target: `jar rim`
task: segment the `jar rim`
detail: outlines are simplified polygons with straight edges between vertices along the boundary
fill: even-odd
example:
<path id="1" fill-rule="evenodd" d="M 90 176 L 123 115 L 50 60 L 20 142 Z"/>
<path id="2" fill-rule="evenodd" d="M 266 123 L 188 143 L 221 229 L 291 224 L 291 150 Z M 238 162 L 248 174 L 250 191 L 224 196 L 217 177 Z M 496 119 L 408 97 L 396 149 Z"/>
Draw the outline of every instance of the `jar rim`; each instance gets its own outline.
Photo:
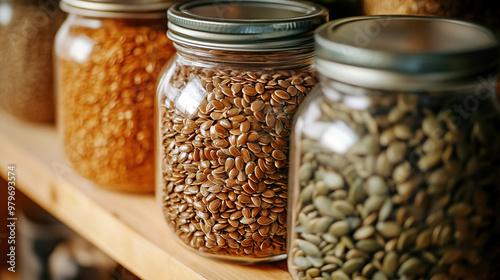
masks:
<path id="1" fill-rule="evenodd" d="M 309 48 L 314 44 L 313 37 L 313 31 L 320 25 L 328 20 L 328 12 L 326 8 L 318 4 L 306 1 L 274 0 L 249 0 L 245 1 L 237 0 L 231 0 L 220 2 L 209 0 L 198 0 L 178 3 L 168 10 L 168 36 L 172 41 L 188 45 L 222 50 L 261 51 L 271 51 Z"/>
<path id="2" fill-rule="evenodd" d="M 131 0 L 127 1 L 121 0 L 61 0 L 59 5 L 62 10 L 68 13 L 72 13 L 84 16 L 116 18 L 160 18 L 165 17 L 167 10 L 180 0 Z"/>

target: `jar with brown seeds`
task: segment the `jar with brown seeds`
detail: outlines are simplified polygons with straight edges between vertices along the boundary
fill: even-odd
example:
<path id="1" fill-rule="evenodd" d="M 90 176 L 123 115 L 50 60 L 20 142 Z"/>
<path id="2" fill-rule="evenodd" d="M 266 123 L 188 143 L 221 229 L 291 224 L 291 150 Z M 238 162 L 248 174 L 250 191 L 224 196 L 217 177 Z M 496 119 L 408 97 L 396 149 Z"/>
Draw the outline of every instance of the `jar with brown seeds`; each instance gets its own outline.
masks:
<path id="1" fill-rule="evenodd" d="M 383 17 L 368 17 L 329 23 L 317 31 L 319 49 L 316 63 L 321 81 L 299 110 L 291 139 L 288 227 L 290 252 L 288 264 L 293 279 L 310 279 L 310 271 L 324 271 L 326 279 L 357 279 L 361 276 L 367 279 L 459 279 L 488 280 L 499 279 L 500 237 L 500 183 L 500 115 L 497 96 L 494 90 L 496 71 L 486 62 L 492 59 L 488 53 L 498 46 L 497 40 L 487 30 L 467 23 L 426 18 L 392 17 L 390 23 Z M 415 46 L 408 42 L 419 29 L 440 33 L 425 28 L 429 25 L 455 27 L 459 35 L 467 31 L 473 37 L 478 36 L 474 59 L 470 57 L 470 46 L 446 49 L 461 38 L 447 33 L 429 45 L 420 52 L 413 50 L 401 54 L 400 46 Z M 385 24 L 380 33 L 366 46 L 349 45 L 346 36 L 352 24 L 357 29 Z M 434 65 L 435 60 L 451 62 L 448 52 L 469 63 L 461 68 L 450 68 Z M 423 66 L 417 73 L 400 73 L 401 56 Z M 471 71 L 470 64 L 488 74 L 477 72 L 459 79 L 441 80 L 444 76 Z M 378 66 L 355 56 L 360 53 L 387 63 Z M 351 65 L 345 66 L 350 60 L 358 71 L 349 72 Z M 381 46 L 385 46 L 383 58 L 378 56 Z M 396 40 L 388 46 L 384 38 Z M 354 48 L 353 53 L 345 52 L 348 46 Z M 498 62 L 498 54 L 493 57 L 495 66 Z M 402 32 L 410 37 L 397 37 Z M 398 46 L 398 50 L 391 49 L 392 44 Z M 331 54 L 334 49 L 340 53 Z"/>
<path id="2" fill-rule="evenodd" d="M 65 18 L 65 13 L 59 9 L 59 0 L 48 1 L 28 0 L 9 0 L 0 2 L 1 7 L 0 26 L 0 109 L 20 119 L 35 122 L 53 122 L 55 118 L 54 73 L 53 58 L 54 36 Z"/>
<path id="3" fill-rule="evenodd" d="M 166 35 L 166 21 L 163 14 L 171 4 L 167 1 L 145 1 L 141 8 L 134 12 L 130 11 L 130 4 L 125 1 L 116 1 L 113 12 L 103 3 L 95 4 L 95 10 L 87 10 L 82 7 L 87 1 L 63 2 L 62 8 L 71 13 L 57 34 L 55 48 L 57 80 L 58 110 L 58 124 L 67 159 L 77 173 L 101 187 L 116 190 L 138 192 L 152 192 L 154 188 L 154 102 L 155 88 L 160 69 L 176 51 Z M 186 145 L 179 149 L 178 157 L 182 159 L 194 147 Z M 182 129 L 191 130 L 192 124 Z M 140 11 L 145 8 L 148 12 Z"/>
<path id="4" fill-rule="evenodd" d="M 312 68 L 313 48 L 310 31 L 326 20 L 326 10 L 320 6 L 306 2 L 283 1 L 277 4 L 271 1 L 229 1 L 221 7 L 229 13 L 236 6 L 242 14 L 230 14 L 239 20 L 232 27 L 215 19 L 205 17 L 206 12 L 219 7 L 208 1 L 193 1 L 174 6 L 169 12 L 170 24 L 176 26 L 167 33 L 174 41 L 178 54 L 165 69 L 158 87 L 157 102 L 157 136 L 158 164 L 157 192 L 167 222 L 181 243 L 196 252 L 209 257 L 240 262 L 252 263 L 284 259 L 286 251 L 286 220 L 289 138 L 294 113 L 317 82 L 316 72 Z M 194 14 L 195 19 L 202 20 L 219 33 L 213 38 L 191 18 Z M 279 19 L 268 13 L 261 13 L 271 5 L 287 17 Z M 211 225 L 201 236 L 205 242 L 197 242 L 197 226 Z M 257 31 L 255 23 L 247 18 L 259 19 L 267 28 L 263 31 Z M 194 147 L 181 161 L 179 150 L 187 145 Z M 248 40 L 241 30 L 255 30 L 254 39 Z M 183 28 L 193 29 L 196 36 L 176 33 Z M 291 32 L 298 39 L 308 43 L 298 45 L 286 34 Z M 200 186 L 200 193 L 186 192 L 191 186 Z M 285 33 L 271 31 L 279 27 L 288 27 Z M 181 130 L 189 124 L 195 124 L 190 131 Z M 220 242 L 210 243 L 213 236 Z M 302 24 L 306 30 L 295 29 Z M 188 218 L 184 217 L 185 213 L 194 213 Z M 206 176 L 192 176 L 203 172 Z M 188 165 L 199 168 L 188 169 Z M 304 15 L 298 18 L 296 12 Z"/>

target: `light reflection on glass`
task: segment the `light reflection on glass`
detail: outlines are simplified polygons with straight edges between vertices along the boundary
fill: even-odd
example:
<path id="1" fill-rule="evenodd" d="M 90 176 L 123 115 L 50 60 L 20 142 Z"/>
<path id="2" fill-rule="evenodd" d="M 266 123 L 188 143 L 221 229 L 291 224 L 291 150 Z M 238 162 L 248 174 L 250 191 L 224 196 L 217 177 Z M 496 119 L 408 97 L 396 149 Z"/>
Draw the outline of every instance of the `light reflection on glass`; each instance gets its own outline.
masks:
<path id="1" fill-rule="evenodd" d="M 333 123 L 320 121 L 321 117 L 321 111 L 319 102 L 315 101 L 310 104 L 308 110 L 305 111 L 303 116 L 300 127 L 303 127 L 303 132 L 309 138 L 316 140 L 323 146 L 339 154 L 345 154 L 359 139 L 358 135 L 344 122 L 339 120 Z M 334 91 L 330 92 L 334 94 Z"/>
<path id="2" fill-rule="evenodd" d="M 330 88 L 326 87 L 322 89 L 326 97 L 327 98 L 332 101 L 340 101 L 342 96 L 341 95 L 337 90 Z"/>
<path id="3" fill-rule="evenodd" d="M 344 104 L 350 107 L 351 108 L 359 110 L 364 110 L 368 108 L 369 108 L 371 103 L 369 98 L 365 96 L 345 96 L 344 99 Z"/>
<path id="4" fill-rule="evenodd" d="M 85 36 L 80 36 L 75 38 L 71 45 L 69 49 L 69 56 L 75 60 L 76 61 L 81 63 L 85 62 L 88 58 L 95 44 L 92 40 Z"/>
<path id="5" fill-rule="evenodd" d="M 175 106 L 180 112 L 187 116 L 191 115 L 196 112 L 197 108 L 198 108 L 205 98 L 203 87 L 199 81 L 196 77 L 191 77 L 190 81 L 182 91 L 176 101 Z"/>
<path id="6" fill-rule="evenodd" d="M 13 10 L 11 5 L 7 3 L 0 3 L 0 25 L 7 25 L 11 22 L 13 15 Z"/>
<path id="7" fill-rule="evenodd" d="M 336 122 L 329 124 L 322 135 L 321 139 L 319 140 L 322 145 L 326 147 L 339 154 L 344 154 L 357 142 L 359 138 L 355 132 L 343 121 L 336 121 Z"/>
<path id="8" fill-rule="evenodd" d="M 101 27 L 102 25 L 102 20 L 90 19 L 82 19 L 78 21 L 80 25 L 86 27 L 94 29 L 97 29 Z"/>
<path id="9" fill-rule="evenodd" d="M 317 122 L 313 124 L 306 124 L 304 127 L 304 132 L 309 138 L 314 139 L 318 141 L 322 138 L 322 135 L 328 127 L 330 123 L 324 122 Z"/>
<path id="10" fill-rule="evenodd" d="M 304 133 L 309 137 L 313 139 L 319 140 L 322 132 L 327 124 L 318 121 L 321 116 L 321 111 L 319 106 L 319 102 L 315 101 L 310 104 L 308 110 L 306 110 L 303 117 L 304 123 L 303 129 L 304 127 Z"/>

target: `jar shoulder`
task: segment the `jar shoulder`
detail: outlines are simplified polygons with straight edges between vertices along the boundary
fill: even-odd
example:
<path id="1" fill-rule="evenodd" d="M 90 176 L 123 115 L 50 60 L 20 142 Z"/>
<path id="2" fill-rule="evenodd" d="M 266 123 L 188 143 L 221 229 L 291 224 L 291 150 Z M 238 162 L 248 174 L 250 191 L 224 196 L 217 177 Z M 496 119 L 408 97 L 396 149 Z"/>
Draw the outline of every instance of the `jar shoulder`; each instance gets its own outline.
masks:
<path id="1" fill-rule="evenodd" d="M 55 53 L 57 57 L 84 63 L 88 61 L 92 53 L 96 53 L 100 55 L 104 53 L 111 53 L 118 58 L 134 55 L 140 56 L 144 54 L 152 56 L 159 52 L 166 52 L 173 53 L 174 49 L 172 44 L 166 36 L 166 20 L 162 19 L 131 19 L 109 18 L 89 17 L 70 14 L 58 31 L 55 42 Z"/>

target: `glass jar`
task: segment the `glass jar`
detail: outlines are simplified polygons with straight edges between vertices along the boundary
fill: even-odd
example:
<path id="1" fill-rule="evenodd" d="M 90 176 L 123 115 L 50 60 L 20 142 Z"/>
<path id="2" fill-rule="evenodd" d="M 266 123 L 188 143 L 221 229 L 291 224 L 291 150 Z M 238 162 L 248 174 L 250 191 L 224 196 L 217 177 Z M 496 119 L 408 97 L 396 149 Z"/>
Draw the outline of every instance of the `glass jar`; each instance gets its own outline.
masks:
<path id="1" fill-rule="evenodd" d="M 66 16 L 59 8 L 57 0 L 2 0 L 0 4 L 0 59 L 1 63 L 0 72 L 0 108 L 12 115 L 23 120 L 39 122 L 52 122 L 54 118 L 53 62 L 52 54 L 54 35 Z"/>
<path id="2" fill-rule="evenodd" d="M 152 192 L 154 188 L 154 98 L 157 80 L 160 70 L 176 51 L 166 35 L 167 21 L 165 13 L 172 1 L 107 1 L 96 3 L 89 1 L 63 0 L 60 6 L 70 14 L 57 34 L 55 50 L 57 71 L 58 109 L 58 124 L 62 137 L 67 158 L 77 173 L 103 187 L 116 190 L 142 192 Z"/>
<path id="3" fill-rule="evenodd" d="M 479 22 L 495 28 L 500 28 L 500 4 L 496 1 L 483 0 L 467 1 L 433 0 L 409 0 L 405 1 L 397 0 L 388 0 L 384 1 L 370 0 L 363 0 L 362 4 L 365 15 L 385 15 L 389 14 L 422 15 L 449 17 Z"/>
<path id="4" fill-rule="evenodd" d="M 498 63 L 498 43 L 493 34 L 483 27 L 460 21 L 438 18 L 404 16 L 378 17 L 349 18 L 325 24 L 316 32 L 317 54 L 315 66 L 320 75 L 320 84 L 308 97 L 297 114 L 291 138 L 289 209 L 289 251 L 288 266 L 293 279 L 419 279 L 499 279 L 500 193 L 499 182 L 500 122 L 495 85 Z"/>
<path id="5" fill-rule="evenodd" d="M 218 4 L 211 1 L 193 1 L 173 6 L 168 12 L 169 24 L 168 36 L 173 40 L 178 53 L 165 69 L 158 86 L 157 115 L 157 195 L 167 222 L 182 244 L 203 255 L 240 262 L 260 262 L 285 258 L 288 157 L 288 139 L 293 115 L 304 98 L 317 82 L 317 77 L 311 66 L 314 53 L 312 31 L 327 19 L 327 10 L 321 6 L 307 2 L 282 1 L 278 3 L 271 1 L 228 1 Z"/>

